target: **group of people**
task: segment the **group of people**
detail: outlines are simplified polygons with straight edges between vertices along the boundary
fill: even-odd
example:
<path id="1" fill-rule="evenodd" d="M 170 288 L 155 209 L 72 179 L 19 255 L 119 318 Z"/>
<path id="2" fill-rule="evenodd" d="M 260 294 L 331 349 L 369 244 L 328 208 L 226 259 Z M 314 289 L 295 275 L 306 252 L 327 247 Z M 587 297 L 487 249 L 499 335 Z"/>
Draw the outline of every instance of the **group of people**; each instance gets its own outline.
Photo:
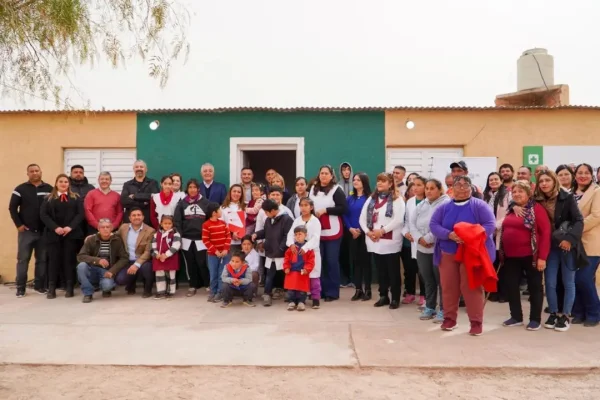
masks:
<path id="1" fill-rule="evenodd" d="M 550 315 L 542 326 L 559 331 L 568 331 L 570 324 L 597 326 L 600 321 L 600 303 L 595 286 L 595 275 L 600 259 L 600 194 L 591 165 L 562 165 L 554 172 L 541 165 L 533 172 L 526 166 L 516 170 L 506 163 L 489 175 L 485 189 L 472 184 L 465 161 L 452 162 L 446 183 L 407 172 L 401 165 L 376 177 L 373 188 L 366 173 L 354 173 L 350 164 L 344 161 L 336 172 L 330 165 L 321 166 L 315 179 L 296 178 L 292 194 L 286 187 L 284 178 L 273 169 L 266 171 L 264 184 L 255 183 L 254 173 L 249 167 L 241 170 L 240 183 L 228 187 L 214 180 L 214 167 L 208 163 L 201 166 L 201 180 L 189 179 L 186 184 L 176 172 L 157 181 L 147 177 L 147 166 L 142 160 L 134 162 L 134 179 L 125 183 L 120 194 L 111 189 L 111 173 L 101 172 L 96 189 L 86 181 L 83 166 L 72 166 L 71 175 L 59 174 L 53 187 L 41 180 L 41 168 L 35 164 L 27 166 L 28 181 L 14 189 L 9 208 L 18 233 L 17 296 L 24 297 L 29 259 L 36 253 L 34 291 L 55 299 L 57 287 L 64 286 L 66 297 L 73 297 L 76 280 L 80 283 L 84 302 L 91 302 L 96 289 L 109 298 L 116 285 L 124 285 L 128 294 L 135 295 L 137 280 L 143 280 L 143 298 L 151 297 L 156 285 L 155 299 L 172 298 L 177 288 L 177 270 L 189 281 L 188 298 L 206 287 L 209 301 L 228 307 L 237 295 L 251 307 L 261 286 L 264 307 L 287 295 L 288 310 L 305 311 L 308 297 L 314 309 L 340 298 L 340 287 L 355 287 L 351 301 L 372 300 L 372 266 L 378 275 L 379 295 L 373 306 L 397 309 L 402 304 L 417 304 L 421 310 L 419 319 L 441 323 L 442 330 L 456 329 L 458 307 L 465 303 L 472 335 L 481 335 L 486 291 L 491 301 L 509 302 L 510 316 L 504 326 L 524 325 L 520 292 L 525 281 L 531 306 L 527 330 L 538 330 L 542 325 L 544 286 Z M 404 293 L 402 289 L 401 263 L 404 271 Z"/>

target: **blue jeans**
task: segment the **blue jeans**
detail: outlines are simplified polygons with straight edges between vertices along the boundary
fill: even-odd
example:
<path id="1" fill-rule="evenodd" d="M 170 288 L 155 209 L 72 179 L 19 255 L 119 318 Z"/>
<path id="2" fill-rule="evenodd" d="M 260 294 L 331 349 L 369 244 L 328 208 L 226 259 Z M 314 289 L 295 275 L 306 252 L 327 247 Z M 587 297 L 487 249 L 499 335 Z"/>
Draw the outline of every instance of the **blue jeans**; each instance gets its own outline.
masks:
<path id="1" fill-rule="evenodd" d="M 321 283 L 322 289 L 322 297 L 328 297 L 336 299 L 339 299 L 340 289 L 340 274 L 339 255 L 342 238 L 332 240 L 324 240 L 320 241 L 320 250 L 322 258 Z"/>
<path id="2" fill-rule="evenodd" d="M 562 280 L 565 292 L 564 297 L 563 313 L 567 315 L 571 314 L 575 298 L 575 277 L 576 273 L 575 258 L 575 254 L 573 251 L 565 252 L 561 249 L 553 246 L 548 257 L 545 272 L 546 294 L 549 308 L 551 313 L 557 313 L 558 309 L 557 290 L 556 292 L 559 266 L 562 274 Z"/>
<path id="3" fill-rule="evenodd" d="M 588 265 L 580 269 L 576 272 L 575 282 L 576 288 L 576 295 L 572 313 L 573 317 L 590 322 L 600 322 L 600 300 L 597 291 L 595 281 L 596 272 L 600 261 L 600 256 L 588 256 Z"/>
<path id="4" fill-rule="evenodd" d="M 109 292 L 114 289 L 116 285 L 114 278 L 105 278 L 104 275 L 108 270 L 98 266 L 91 266 L 83 262 L 78 264 L 77 269 L 77 274 L 81 287 L 82 292 L 84 296 L 90 296 L 94 294 L 94 285 L 99 285 L 103 292 Z"/>
<path id="5" fill-rule="evenodd" d="M 306 303 L 307 293 L 305 292 L 294 290 L 289 290 L 287 294 L 288 294 L 288 302 L 292 302 L 296 304 L 301 303 Z"/>
<path id="6" fill-rule="evenodd" d="M 215 295 L 221 292 L 222 287 L 222 283 L 221 276 L 223 272 L 224 267 L 229 261 L 231 257 L 229 253 L 225 257 L 221 258 L 214 255 L 208 255 L 207 260 L 210 278 L 210 289 L 212 294 Z"/>

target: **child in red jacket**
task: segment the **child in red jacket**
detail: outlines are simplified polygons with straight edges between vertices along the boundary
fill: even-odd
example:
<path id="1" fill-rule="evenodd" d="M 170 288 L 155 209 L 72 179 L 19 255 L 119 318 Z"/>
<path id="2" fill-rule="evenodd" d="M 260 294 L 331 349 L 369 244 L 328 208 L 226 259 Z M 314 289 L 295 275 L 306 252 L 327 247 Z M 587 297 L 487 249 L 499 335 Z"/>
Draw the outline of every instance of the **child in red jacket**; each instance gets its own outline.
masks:
<path id="1" fill-rule="evenodd" d="M 286 275 L 284 283 L 284 288 L 288 290 L 288 311 L 292 311 L 296 309 L 299 311 L 304 311 L 307 294 L 310 290 L 310 279 L 309 275 L 315 265 L 315 255 L 313 249 L 306 252 L 301 248 L 306 243 L 307 230 L 304 225 L 299 225 L 294 230 L 295 243 L 287 249 L 285 253 L 283 267 Z"/>

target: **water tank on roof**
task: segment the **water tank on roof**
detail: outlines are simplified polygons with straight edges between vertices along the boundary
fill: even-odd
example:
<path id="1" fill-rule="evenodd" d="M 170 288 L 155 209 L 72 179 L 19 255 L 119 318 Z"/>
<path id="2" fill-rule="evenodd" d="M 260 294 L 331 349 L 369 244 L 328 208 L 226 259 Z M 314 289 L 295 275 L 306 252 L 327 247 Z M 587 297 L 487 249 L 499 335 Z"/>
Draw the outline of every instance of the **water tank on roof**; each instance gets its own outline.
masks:
<path id="1" fill-rule="evenodd" d="M 548 54 L 547 50 L 542 48 L 534 48 L 523 52 L 517 63 L 517 91 L 532 89 L 549 87 L 554 85 L 554 60 L 552 55 Z"/>

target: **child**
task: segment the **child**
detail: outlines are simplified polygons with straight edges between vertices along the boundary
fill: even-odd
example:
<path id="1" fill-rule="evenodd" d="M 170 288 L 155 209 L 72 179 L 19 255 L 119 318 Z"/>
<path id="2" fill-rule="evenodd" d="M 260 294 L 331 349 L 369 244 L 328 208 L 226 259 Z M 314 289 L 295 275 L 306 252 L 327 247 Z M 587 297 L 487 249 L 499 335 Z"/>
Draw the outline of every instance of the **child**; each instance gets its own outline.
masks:
<path id="1" fill-rule="evenodd" d="M 154 299 L 159 300 L 173 297 L 176 290 L 176 271 L 179 270 L 179 256 L 177 253 L 181 247 L 181 235 L 173 229 L 173 217 L 169 215 L 162 215 L 160 223 L 160 230 L 153 236 L 152 245 L 152 261 L 153 271 L 155 271 L 157 292 Z"/>
<path id="2" fill-rule="evenodd" d="M 295 228 L 299 226 L 304 226 L 307 231 L 307 242 L 301 247 L 304 252 L 310 251 L 314 252 L 315 263 L 314 267 L 310 273 L 310 290 L 312 302 L 312 309 L 320 309 L 321 289 L 320 279 L 321 273 L 321 260 L 320 247 L 321 225 L 320 221 L 314 214 L 314 204 L 312 200 L 308 198 L 302 198 L 299 203 L 300 216 L 294 220 L 294 222 L 287 237 L 287 244 L 290 248 L 295 242 Z"/>
<path id="3" fill-rule="evenodd" d="M 294 228 L 294 232 L 295 242 L 288 249 L 285 254 L 284 263 L 284 271 L 286 275 L 285 279 L 284 286 L 288 291 L 288 311 L 292 311 L 296 309 L 299 311 L 304 311 L 307 294 L 310 288 L 310 280 L 309 275 L 315 266 L 315 255 L 313 250 L 304 251 L 304 245 L 306 244 L 307 230 L 304 225 L 299 225 Z"/>
<path id="4" fill-rule="evenodd" d="M 259 239 L 265 239 L 264 243 L 264 247 L 266 258 L 267 273 L 265 287 L 265 292 L 263 296 L 263 304 L 266 308 L 272 305 L 272 295 L 275 276 L 278 270 L 283 270 L 283 259 L 287 248 L 286 241 L 288 233 L 293 223 L 292 218 L 282 210 L 276 201 L 268 199 L 263 202 L 262 207 L 266 218 L 263 228 L 252 236 L 254 240 Z"/>
<path id="5" fill-rule="evenodd" d="M 251 191 L 252 199 L 248 204 L 246 208 L 246 234 L 249 235 L 253 234 L 255 230 L 257 214 L 260 212 L 262 204 L 265 198 L 264 192 L 265 192 L 264 186 L 259 184 L 253 183 L 251 185 Z"/>
<path id="6" fill-rule="evenodd" d="M 202 227 L 202 241 L 207 248 L 207 260 L 209 269 L 210 281 L 210 293 L 207 302 L 220 302 L 222 298 L 221 290 L 222 286 L 221 277 L 224 267 L 229 261 L 229 253 L 231 242 L 231 235 L 226 223 L 220 219 L 221 215 L 221 209 L 219 204 L 215 203 L 210 203 L 207 207 L 206 215 L 210 218 L 205 221 Z"/>
<path id="7" fill-rule="evenodd" d="M 252 241 L 252 237 L 250 235 L 246 235 L 242 240 L 242 250 L 245 255 L 245 261 L 250 269 L 252 277 L 253 289 L 253 297 L 257 295 L 258 288 L 259 282 L 259 273 L 258 271 L 260 262 L 260 258 L 258 252 L 254 249 L 254 245 Z"/>
<path id="8" fill-rule="evenodd" d="M 227 308 L 231 303 L 234 296 L 243 296 L 243 304 L 251 307 L 255 307 L 252 298 L 254 291 L 254 285 L 252 281 L 252 274 L 248 264 L 245 263 L 244 258 L 244 253 L 237 251 L 232 254 L 229 262 L 223 270 L 221 277 L 223 284 L 222 292 L 223 300 L 222 308 Z"/>

